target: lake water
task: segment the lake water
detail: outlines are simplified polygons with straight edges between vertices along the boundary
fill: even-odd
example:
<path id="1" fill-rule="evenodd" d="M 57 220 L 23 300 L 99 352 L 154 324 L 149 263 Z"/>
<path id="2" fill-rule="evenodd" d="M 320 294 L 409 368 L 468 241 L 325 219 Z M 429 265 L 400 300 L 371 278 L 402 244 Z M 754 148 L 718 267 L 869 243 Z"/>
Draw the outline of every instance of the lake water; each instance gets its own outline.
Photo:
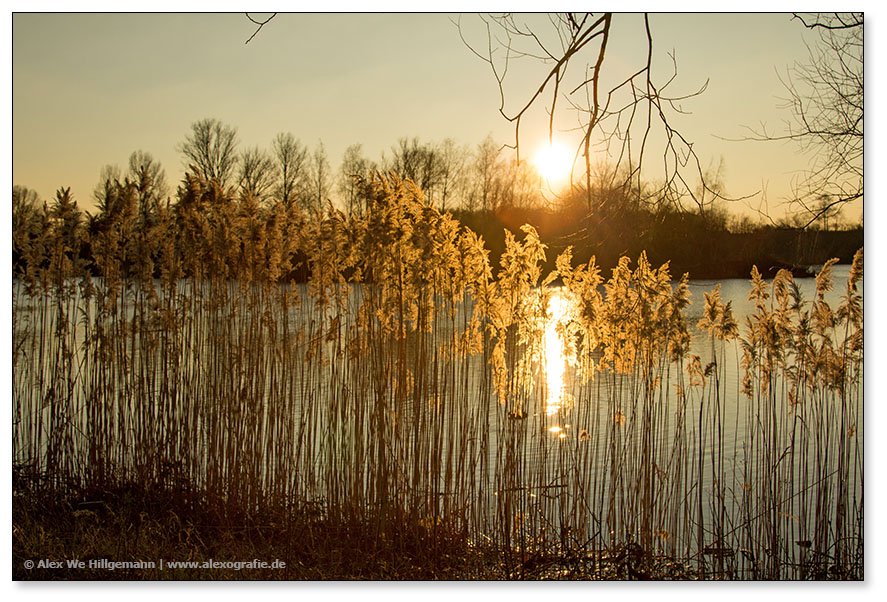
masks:
<path id="1" fill-rule="evenodd" d="M 118 469 L 138 471 L 137 442 L 187 466 L 189 477 L 208 486 L 241 478 L 244 470 L 264 488 L 329 503 L 384 504 L 387 497 L 422 498 L 411 506 L 434 516 L 457 513 L 479 540 L 591 550 L 634 541 L 650 552 L 668 554 L 742 577 L 803 576 L 814 553 L 833 559 L 851 554 L 863 531 L 863 439 L 862 374 L 856 391 L 819 391 L 801 404 L 790 404 L 790 387 L 783 379 L 751 397 L 742 394 L 741 344 L 714 345 L 694 328 L 691 352 L 709 372 L 694 386 L 684 367 L 661 360 L 649 375 L 600 373 L 587 380 L 579 377 L 576 361 L 565 352 L 557 323 L 568 313 L 567 298 L 552 290 L 548 322 L 539 325 L 537 340 L 508 354 L 513 400 L 500 404 L 484 354 L 448 356 L 436 347 L 470 321 L 470 303 L 431 327 L 428 342 L 419 336 L 404 342 L 402 350 L 349 348 L 348 338 L 365 297 L 359 288 L 351 290 L 339 315 L 313 306 L 306 286 L 293 287 L 302 304 L 288 309 L 288 320 L 275 319 L 259 343 L 249 342 L 256 324 L 264 324 L 261 309 L 235 315 L 225 314 L 226 303 L 239 308 L 236 287 L 217 312 L 197 318 L 187 315 L 195 292 L 187 282 L 180 285 L 175 302 L 181 339 L 166 358 L 155 344 L 142 348 L 133 341 L 150 340 L 150 334 L 121 330 L 132 344 L 111 352 L 126 361 L 109 371 L 95 352 L 81 351 L 97 318 L 95 306 L 75 296 L 67 309 L 73 318 L 64 332 L 70 348 L 67 421 L 61 426 L 46 408 L 60 390 L 52 383 L 60 362 L 37 359 L 52 355 L 56 307 L 28 297 L 16 281 L 14 387 L 16 419 L 14 461 L 44 463 L 58 430 L 71 437 L 66 458 L 86 458 L 96 391 L 119 391 L 106 415 L 114 415 L 110 442 Z M 702 317 L 702 295 L 719 285 L 744 333 L 744 320 L 754 312 L 748 280 L 690 281 L 691 304 L 684 313 L 692 326 Z M 834 266 L 834 288 L 825 298 L 837 308 L 850 266 Z M 265 354 L 262 341 L 277 341 L 288 329 L 303 329 L 307 336 Z M 815 297 L 815 279 L 796 279 L 805 300 Z M 219 402 L 231 405 L 220 421 L 212 417 Z M 122 323 L 135 322 L 135 310 L 127 305 Z"/>

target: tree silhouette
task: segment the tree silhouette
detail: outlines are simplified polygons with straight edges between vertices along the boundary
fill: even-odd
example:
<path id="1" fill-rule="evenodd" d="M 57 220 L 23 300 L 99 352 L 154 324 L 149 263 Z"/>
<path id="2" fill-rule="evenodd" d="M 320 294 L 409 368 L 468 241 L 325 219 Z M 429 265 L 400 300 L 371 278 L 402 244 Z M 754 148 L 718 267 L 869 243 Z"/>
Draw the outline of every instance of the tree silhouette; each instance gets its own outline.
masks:
<path id="1" fill-rule="evenodd" d="M 788 95 L 785 105 L 792 117 L 786 121 L 784 134 L 757 132 L 755 139 L 771 141 L 793 141 L 811 156 L 809 168 L 796 182 L 792 200 L 808 217 L 806 226 L 832 214 L 834 210 L 863 197 L 864 105 L 864 19 L 861 13 L 793 15 L 806 28 L 819 34 L 817 43 L 808 46 L 807 63 L 796 63 L 787 70 L 783 83 Z"/>
<path id="2" fill-rule="evenodd" d="M 272 142 L 272 149 L 277 171 L 278 178 L 275 190 L 275 195 L 285 206 L 290 207 L 298 198 L 300 190 L 305 187 L 307 178 L 308 160 L 308 151 L 291 133 L 279 133 Z"/>
<path id="3" fill-rule="evenodd" d="M 150 153 L 140 150 L 132 153 L 129 159 L 129 167 L 126 175 L 127 179 L 137 187 L 140 197 L 140 204 L 144 209 L 156 207 L 167 197 L 169 191 L 165 173 L 160 163 L 156 162 Z"/>
<path id="4" fill-rule="evenodd" d="M 229 126 L 214 118 L 207 118 L 192 124 L 191 131 L 179 148 L 186 159 L 186 167 L 193 167 L 202 178 L 208 181 L 216 180 L 222 188 L 227 188 L 235 172 L 238 160 L 237 153 L 237 131 L 235 127 Z"/>
<path id="5" fill-rule="evenodd" d="M 367 209 L 366 205 L 368 200 L 361 193 L 362 187 L 361 183 L 367 179 L 374 170 L 373 164 L 362 155 L 362 144 L 352 144 L 345 149 L 340 169 L 340 175 L 338 185 L 338 191 L 341 197 L 347 216 L 363 216 Z"/>
<path id="6" fill-rule="evenodd" d="M 304 194 L 303 205 L 310 212 L 321 212 L 331 189 L 331 170 L 324 146 L 321 140 L 318 144 L 310 158 L 307 186 Z"/>
<path id="7" fill-rule="evenodd" d="M 257 147 L 253 147 L 243 152 L 239 160 L 240 186 L 242 194 L 252 196 L 257 202 L 261 202 L 267 198 L 273 188 L 275 177 L 275 165 L 273 159 L 266 153 Z"/>

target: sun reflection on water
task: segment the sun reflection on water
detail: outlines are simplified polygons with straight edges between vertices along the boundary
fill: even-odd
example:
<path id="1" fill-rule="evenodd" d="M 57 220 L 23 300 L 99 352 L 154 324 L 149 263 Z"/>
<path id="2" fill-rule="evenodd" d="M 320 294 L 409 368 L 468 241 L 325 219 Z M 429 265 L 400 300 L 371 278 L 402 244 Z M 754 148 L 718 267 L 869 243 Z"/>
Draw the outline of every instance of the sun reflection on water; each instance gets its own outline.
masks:
<path id="1" fill-rule="evenodd" d="M 565 380 L 565 375 L 568 359 L 565 355 L 562 342 L 558 332 L 558 325 L 566 320 L 568 308 L 567 299 L 559 292 L 555 290 L 550 296 L 548 306 L 549 318 L 545 326 L 544 343 L 547 394 L 546 403 L 546 415 L 551 416 L 556 414 L 567 405 L 567 396 Z M 551 431 L 563 434 L 558 426 L 559 431 Z"/>

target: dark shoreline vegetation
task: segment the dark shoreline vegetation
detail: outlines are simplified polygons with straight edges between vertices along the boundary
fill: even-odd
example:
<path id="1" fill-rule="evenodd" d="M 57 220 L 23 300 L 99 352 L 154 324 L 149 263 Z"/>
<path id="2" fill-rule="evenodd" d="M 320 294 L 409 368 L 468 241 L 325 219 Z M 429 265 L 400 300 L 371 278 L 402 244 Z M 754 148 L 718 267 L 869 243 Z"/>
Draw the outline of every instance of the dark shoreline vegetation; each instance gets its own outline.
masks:
<path id="1" fill-rule="evenodd" d="M 497 260 L 493 243 L 434 208 L 410 180 L 374 175 L 360 183 L 365 210 L 349 216 L 330 208 L 307 216 L 295 204 L 260 205 L 249 193 L 235 199 L 216 183 L 188 173 L 172 206 L 129 181 L 109 188 L 99 215 L 83 218 L 68 191 L 60 191 L 53 206 L 13 216 L 13 577 L 16 579 L 864 579 L 862 250 L 845 257 L 862 231 L 797 233 L 794 254 L 772 256 L 767 261 L 792 265 L 820 264 L 814 297 L 804 300 L 790 270 L 772 272 L 770 280 L 752 267 L 749 298 L 756 306 L 748 321 L 739 325 L 717 287 L 695 302 L 704 307 L 697 326 L 710 350 L 704 356 L 691 352 L 688 276 L 673 280 L 674 266 L 649 260 L 669 251 L 667 239 L 644 238 L 634 266 L 621 250 L 577 244 L 554 255 L 535 228 L 521 224 L 519 236 L 503 231 Z M 541 336 L 557 281 L 571 311 L 559 329 L 577 380 L 569 409 L 575 437 L 553 437 L 547 420 Z M 24 570 L 24 560 L 76 558 L 287 561 L 287 571 L 81 572 Z M 736 234 L 735 242 L 676 238 L 674 252 L 683 261 L 729 248 L 744 263 L 742 235 L 752 237 L 756 250 L 788 247 L 779 234 Z M 827 301 L 835 255 L 853 263 L 839 303 Z M 741 382 L 729 385 L 725 376 L 729 349 L 739 349 Z M 614 253 L 607 264 L 599 263 L 590 254 Z"/>
<path id="2" fill-rule="evenodd" d="M 813 277 L 818 269 L 833 257 L 846 264 L 851 263 L 855 252 L 864 245 L 863 227 L 844 230 L 805 229 L 773 225 L 757 225 L 731 231 L 723 215 L 713 218 L 693 213 L 671 212 L 658 215 L 647 208 L 639 208 L 608 217 L 589 213 L 585 207 L 577 205 L 557 210 L 505 208 L 493 213 L 455 211 L 454 216 L 460 223 L 482 236 L 490 252 L 491 263 L 497 265 L 505 246 L 505 229 L 517 235 L 522 224 L 532 224 L 549 251 L 543 267 L 547 271 L 554 269 L 554 259 L 568 247 L 572 248 L 576 262 L 585 263 L 594 256 L 596 265 L 606 272 L 617 266 L 622 256 L 638 257 L 644 252 L 653 265 L 669 264 L 670 272 L 675 278 L 686 273 L 693 279 L 710 279 L 747 278 L 755 266 L 766 277 L 773 278 L 780 269 L 787 269 L 796 277 Z"/>
<path id="3" fill-rule="evenodd" d="M 787 224 L 755 224 L 739 221 L 730 222 L 724 212 L 702 214 L 661 207 L 657 210 L 642 203 L 588 209 L 581 201 L 555 207 L 518 207 L 507 205 L 487 210 L 454 209 L 450 213 L 458 223 L 479 235 L 484 241 L 492 265 L 497 265 L 505 248 L 505 231 L 519 237 L 521 225 L 532 224 L 549 251 L 543 267 L 547 272 L 555 269 L 554 258 L 569 247 L 578 262 L 586 263 L 592 256 L 603 271 L 616 267 L 621 257 L 638 257 L 643 251 L 654 266 L 669 263 L 671 275 L 689 274 L 692 279 L 747 278 L 754 266 L 766 277 L 773 277 L 781 269 L 788 269 L 795 277 L 810 277 L 832 257 L 848 265 L 865 240 L 862 225 L 837 230 L 793 227 Z M 99 243 L 93 236 L 103 229 L 110 213 L 122 211 L 155 230 L 168 230 L 160 222 L 167 220 L 189 203 L 195 203 L 194 194 L 205 195 L 198 203 L 226 209 L 229 222 L 245 211 L 263 232 L 290 228 L 318 213 L 295 208 L 299 202 L 268 204 L 249 197 L 236 201 L 220 189 L 187 193 L 187 179 L 176 204 L 163 206 L 150 183 L 105 182 L 111 187 L 98 215 L 82 214 L 66 189 L 58 190 L 57 211 L 70 212 L 69 221 L 79 223 L 85 231 L 72 249 L 81 264 L 94 275 L 102 274 L 92 248 Z M 14 203 L 13 273 L 23 273 L 27 268 L 28 254 L 24 249 L 38 244 L 52 217 L 49 205 L 39 206 L 34 198 L 25 201 L 26 190 L 19 193 L 20 203 Z M 289 271 L 278 276 L 279 281 L 307 283 L 311 269 L 304 253 L 289 261 Z M 161 265 L 155 261 L 151 272 L 154 278 L 161 278 Z M 353 192 L 356 204 L 365 205 L 370 201 Z M 363 212 L 355 212 L 354 217 L 361 218 Z"/>

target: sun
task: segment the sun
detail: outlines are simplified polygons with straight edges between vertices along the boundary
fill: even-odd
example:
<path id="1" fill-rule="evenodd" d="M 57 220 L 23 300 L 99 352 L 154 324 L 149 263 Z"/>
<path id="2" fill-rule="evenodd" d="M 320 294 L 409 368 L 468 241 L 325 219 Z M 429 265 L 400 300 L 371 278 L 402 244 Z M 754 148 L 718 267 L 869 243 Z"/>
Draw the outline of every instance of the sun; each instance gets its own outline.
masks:
<path id="1" fill-rule="evenodd" d="M 565 146 L 554 140 L 551 144 L 544 144 L 537 152 L 534 158 L 534 163 L 541 177 L 550 184 L 559 183 L 567 179 L 572 169 L 573 158 L 571 154 Z"/>

